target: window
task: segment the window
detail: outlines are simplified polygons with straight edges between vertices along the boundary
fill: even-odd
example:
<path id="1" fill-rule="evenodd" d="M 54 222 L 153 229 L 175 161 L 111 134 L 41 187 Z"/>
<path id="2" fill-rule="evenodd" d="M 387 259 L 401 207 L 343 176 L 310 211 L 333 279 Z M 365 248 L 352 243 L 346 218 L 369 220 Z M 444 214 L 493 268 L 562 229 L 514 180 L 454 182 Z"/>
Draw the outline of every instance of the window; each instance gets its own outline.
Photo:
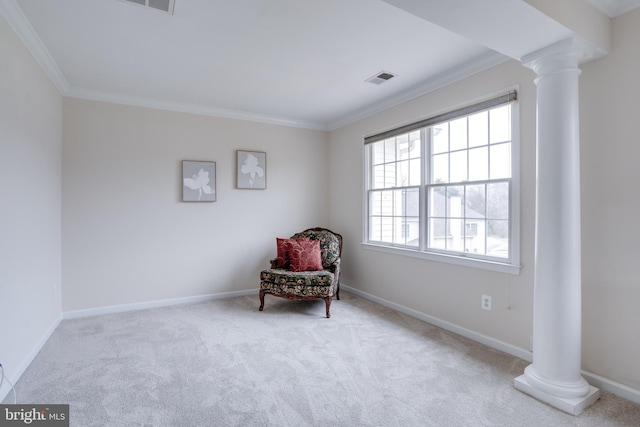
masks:
<path id="1" fill-rule="evenodd" d="M 427 254 L 492 262 L 505 265 L 515 265 L 519 262 L 517 246 L 518 226 L 517 214 L 518 199 L 517 176 L 514 172 L 514 153 L 518 152 L 513 138 L 515 91 L 469 107 L 447 113 L 365 139 L 366 169 L 366 243 L 376 246 L 409 250 Z"/>
<path id="2" fill-rule="evenodd" d="M 419 199 L 422 171 L 422 146 L 421 131 L 416 131 L 383 140 L 371 146 L 371 168 L 372 176 L 369 204 L 370 208 L 369 223 L 369 240 L 373 241 L 413 246 L 418 246 L 420 230 L 419 223 Z"/>

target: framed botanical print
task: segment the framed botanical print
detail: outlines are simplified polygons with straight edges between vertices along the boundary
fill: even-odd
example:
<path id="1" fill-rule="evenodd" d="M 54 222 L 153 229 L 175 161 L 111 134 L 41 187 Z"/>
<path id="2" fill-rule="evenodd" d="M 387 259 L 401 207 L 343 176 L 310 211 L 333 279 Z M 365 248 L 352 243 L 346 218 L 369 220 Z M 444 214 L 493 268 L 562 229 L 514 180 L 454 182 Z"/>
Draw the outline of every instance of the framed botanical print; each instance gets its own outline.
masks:
<path id="1" fill-rule="evenodd" d="M 184 160 L 182 163 L 182 183 L 183 181 L 182 200 L 185 202 L 216 202 L 216 163 L 207 161 L 190 161 Z"/>
<path id="2" fill-rule="evenodd" d="M 236 185 L 238 189 L 266 189 L 266 152 L 237 150 L 237 183 Z"/>

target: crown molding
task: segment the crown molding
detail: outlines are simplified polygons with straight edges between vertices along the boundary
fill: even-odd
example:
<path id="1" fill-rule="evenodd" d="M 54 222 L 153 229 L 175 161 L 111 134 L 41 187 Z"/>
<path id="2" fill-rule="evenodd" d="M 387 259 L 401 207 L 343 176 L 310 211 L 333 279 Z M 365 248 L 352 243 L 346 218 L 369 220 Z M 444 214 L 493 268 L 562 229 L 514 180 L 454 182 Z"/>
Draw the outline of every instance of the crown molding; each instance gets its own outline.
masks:
<path id="1" fill-rule="evenodd" d="M 63 96 L 119 104 L 180 112 L 293 127 L 322 131 L 332 131 L 441 88 L 504 62 L 509 58 L 493 50 L 480 57 L 438 75 L 397 94 L 358 110 L 337 120 L 324 123 L 315 121 L 300 120 L 257 113 L 172 101 L 71 87 L 49 52 L 27 19 L 15 0 L 0 0 L 0 12 Z"/>
<path id="2" fill-rule="evenodd" d="M 429 93 L 488 69 L 507 61 L 511 58 L 492 50 L 487 53 L 475 59 L 428 79 L 421 83 L 401 92 L 341 118 L 328 124 L 327 129 L 332 131 L 401 104 L 410 100 Z"/>
<path id="3" fill-rule="evenodd" d="M 303 128 L 313 130 L 327 131 L 326 125 L 315 122 L 298 120 L 256 113 L 247 112 L 195 104 L 162 100 L 151 98 L 76 88 L 70 88 L 64 93 L 64 97 L 83 99 L 125 105 L 150 108 L 164 110 L 232 119 L 249 121 L 283 126 Z"/>
<path id="4" fill-rule="evenodd" d="M 333 122 L 323 123 L 312 121 L 306 121 L 255 113 L 187 103 L 168 101 L 164 100 L 77 88 L 69 88 L 63 94 L 67 97 L 165 110 L 263 123 L 323 131 L 332 131 L 415 98 L 426 94 L 507 61 L 509 58 L 495 51 L 491 51 L 484 55 L 447 72 L 442 73 L 400 93 L 366 107 Z"/>
<path id="5" fill-rule="evenodd" d="M 27 48 L 31 54 L 63 96 L 120 104 L 211 116 L 286 126 L 325 131 L 327 130 L 326 125 L 316 122 L 299 120 L 268 115 L 200 105 L 162 100 L 70 87 L 66 79 L 40 38 L 37 34 L 20 8 L 14 0 L 0 0 L 0 13 Z"/>
<path id="6" fill-rule="evenodd" d="M 14 0 L 0 0 L 0 12 L 13 30 L 22 41 L 34 58 L 36 60 L 59 91 L 63 95 L 68 91 L 69 86 L 63 74 L 60 70 L 47 49 L 19 7 Z"/>
<path id="7" fill-rule="evenodd" d="M 640 7 L 640 3 L 636 0 L 587 0 L 587 2 L 591 4 L 610 18 L 614 18 L 630 11 L 639 7 Z"/>

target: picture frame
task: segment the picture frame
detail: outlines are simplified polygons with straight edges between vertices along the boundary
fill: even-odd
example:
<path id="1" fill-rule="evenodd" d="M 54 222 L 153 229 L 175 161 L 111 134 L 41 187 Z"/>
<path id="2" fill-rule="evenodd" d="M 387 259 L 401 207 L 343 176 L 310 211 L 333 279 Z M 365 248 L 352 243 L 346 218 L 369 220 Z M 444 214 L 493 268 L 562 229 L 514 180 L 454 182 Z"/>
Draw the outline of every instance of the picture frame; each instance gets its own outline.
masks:
<path id="1" fill-rule="evenodd" d="M 259 190 L 266 189 L 266 176 L 267 172 L 266 165 L 266 152 L 242 150 L 236 150 L 237 169 L 236 187 L 239 189 L 248 189 Z"/>
<path id="2" fill-rule="evenodd" d="M 208 161 L 200 161 L 182 160 L 182 202 L 216 202 L 216 162 Z"/>

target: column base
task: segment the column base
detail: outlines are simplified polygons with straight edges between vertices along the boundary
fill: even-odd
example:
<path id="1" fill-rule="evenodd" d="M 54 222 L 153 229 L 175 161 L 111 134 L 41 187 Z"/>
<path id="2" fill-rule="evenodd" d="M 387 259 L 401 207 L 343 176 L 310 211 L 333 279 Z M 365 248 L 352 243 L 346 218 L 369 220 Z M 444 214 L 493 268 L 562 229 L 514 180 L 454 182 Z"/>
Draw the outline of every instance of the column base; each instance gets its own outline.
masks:
<path id="1" fill-rule="evenodd" d="M 585 396 L 579 397 L 559 397 L 539 389 L 532 386 L 528 379 L 526 373 L 514 379 L 514 385 L 516 389 L 554 407 L 572 415 L 578 415 L 587 407 L 596 402 L 599 398 L 599 389 L 589 385 L 589 391 Z"/>

